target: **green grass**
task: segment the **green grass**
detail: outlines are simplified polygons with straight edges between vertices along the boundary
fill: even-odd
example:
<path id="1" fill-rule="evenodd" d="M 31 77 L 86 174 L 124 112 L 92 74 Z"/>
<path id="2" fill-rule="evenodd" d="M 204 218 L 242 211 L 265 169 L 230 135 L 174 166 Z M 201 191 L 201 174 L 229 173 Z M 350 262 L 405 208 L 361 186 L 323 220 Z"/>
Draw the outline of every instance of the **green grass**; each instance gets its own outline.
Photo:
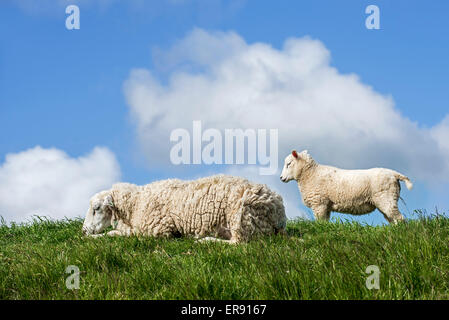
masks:
<path id="1" fill-rule="evenodd" d="M 395 226 L 368 226 L 353 222 L 335 221 L 331 223 L 323 223 L 307 221 L 291 221 L 288 225 L 289 237 L 275 236 L 236 246 L 220 243 L 198 243 L 191 239 L 166 240 L 143 237 L 121 237 L 92 239 L 81 236 L 81 221 L 37 221 L 24 225 L 0 225 L 0 299 L 449 299 L 449 219 L 443 216 L 423 217 Z M 68 290 L 65 285 L 68 275 L 64 272 L 69 265 L 77 265 L 81 272 L 79 290 Z M 380 289 L 367 290 L 365 283 L 368 276 L 365 272 L 368 265 L 377 265 L 380 270 Z"/>

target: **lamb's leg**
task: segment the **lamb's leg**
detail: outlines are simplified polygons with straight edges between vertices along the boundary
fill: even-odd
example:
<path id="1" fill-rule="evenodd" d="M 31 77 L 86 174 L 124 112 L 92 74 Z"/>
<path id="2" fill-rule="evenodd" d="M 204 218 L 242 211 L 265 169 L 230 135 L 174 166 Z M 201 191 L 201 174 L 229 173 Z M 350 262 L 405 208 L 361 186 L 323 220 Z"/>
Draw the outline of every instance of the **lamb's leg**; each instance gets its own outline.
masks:
<path id="1" fill-rule="evenodd" d="M 398 223 L 405 220 L 405 219 L 396 206 L 386 210 L 385 209 L 385 213 L 383 210 L 379 209 L 389 223 L 397 224 Z"/>
<path id="2" fill-rule="evenodd" d="M 397 201 L 399 200 L 392 198 L 388 199 L 387 197 L 384 197 L 377 201 L 376 202 L 375 204 L 378 209 L 384 216 L 386 220 L 390 223 L 396 224 L 401 221 L 405 220 L 403 216 L 398 209 L 398 205 Z"/>
<path id="3" fill-rule="evenodd" d="M 380 209 L 378 207 L 378 209 L 382 214 L 384 217 L 388 222 L 389 223 L 391 224 L 393 221 L 387 214 Z"/>
<path id="4" fill-rule="evenodd" d="M 404 217 L 400 212 L 396 206 L 395 212 L 393 212 L 394 218 L 395 216 L 394 221 L 395 225 L 396 224 L 400 222 L 405 221 L 405 218 Z"/>
<path id="5" fill-rule="evenodd" d="M 330 217 L 330 211 L 327 206 L 321 205 L 323 206 L 316 206 L 312 208 L 314 215 L 314 216 L 316 220 L 325 221 L 329 221 Z"/>

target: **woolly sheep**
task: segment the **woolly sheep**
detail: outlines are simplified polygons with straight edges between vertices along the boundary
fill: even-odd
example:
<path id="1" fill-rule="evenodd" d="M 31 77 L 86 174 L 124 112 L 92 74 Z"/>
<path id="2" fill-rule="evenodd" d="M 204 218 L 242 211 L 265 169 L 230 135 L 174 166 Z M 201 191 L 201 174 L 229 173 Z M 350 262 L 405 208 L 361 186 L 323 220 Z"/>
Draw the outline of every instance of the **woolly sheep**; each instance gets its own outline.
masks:
<path id="1" fill-rule="evenodd" d="M 305 205 L 313 210 L 314 215 L 317 220 L 329 220 L 331 211 L 356 215 L 361 215 L 373 212 L 377 207 L 389 223 L 396 223 L 405 219 L 398 209 L 398 200 L 400 196 L 400 187 L 399 180 L 404 181 L 410 191 L 413 185 L 409 178 L 393 170 L 382 168 L 375 168 L 364 170 L 346 170 L 319 164 L 305 151 L 298 154 L 295 150 L 286 157 L 284 166 L 280 179 L 286 183 L 292 180 L 296 180 Z"/>
<path id="2" fill-rule="evenodd" d="M 142 186 L 125 183 L 116 184 L 109 190 L 98 193 L 91 198 L 90 205 L 82 228 L 85 235 L 98 236 L 111 225 L 115 228 L 107 235 L 130 235 L 135 234 L 161 237 L 192 236 L 209 240 L 220 240 L 232 243 L 247 242 L 256 236 L 280 233 L 285 233 L 286 217 L 282 198 L 265 185 L 251 183 L 245 179 L 237 177 L 223 175 L 219 175 L 191 181 L 184 181 L 176 179 L 163 180 Z"/>

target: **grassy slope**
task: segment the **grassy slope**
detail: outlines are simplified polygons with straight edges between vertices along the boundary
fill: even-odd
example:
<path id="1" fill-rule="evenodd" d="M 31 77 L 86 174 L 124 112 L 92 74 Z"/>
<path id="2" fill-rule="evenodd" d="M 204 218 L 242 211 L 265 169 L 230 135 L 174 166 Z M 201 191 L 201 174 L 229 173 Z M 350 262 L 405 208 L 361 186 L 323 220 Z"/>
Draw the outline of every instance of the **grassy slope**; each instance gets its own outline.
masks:
<path id="1" fill-rule="evenodd" d="M 81 221 L 37 222 L 30 225 L 0 226 L 0 299 L 358 299 L 449 299 L 449 219 L 443 217 L 414 220 L 397 226 L 365 226 L 352 222 L 323 223 L 299 221 L 288 224 L 289 237 L 272 237 L 237 246 L 220 243 L 197 243 L 191 239 L 166 240 L 138 237 L 87 239 L 80 234 Z M 68 290 L 65 286 L 67 265 L 77 265 L 81 271 L 80 290 Z M 368 265 L 377 265 L 380 269 L 380 290 L 368 290 L 365 286 L 366 276 L 365 270 Z"/>

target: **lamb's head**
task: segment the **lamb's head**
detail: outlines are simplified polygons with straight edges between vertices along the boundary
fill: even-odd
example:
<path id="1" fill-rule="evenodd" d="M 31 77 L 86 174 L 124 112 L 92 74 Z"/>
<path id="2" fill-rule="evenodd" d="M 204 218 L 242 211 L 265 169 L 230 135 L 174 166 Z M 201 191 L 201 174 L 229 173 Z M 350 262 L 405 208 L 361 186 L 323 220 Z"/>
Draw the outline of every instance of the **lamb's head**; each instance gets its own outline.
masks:
<path id="1" fill-rule="evenodd" d="M 285 159 L 284 166 L 280 177 L 281 181 L 286 183 L 292 180 L 298 180 L 302 173 L 304 168 L 310 165 L 313 161 L 307 150 L 302 151 L 301 153 L 297 153 L 294 149 L 291 154 L 288 155 Z"/>
<path id="2" fill-rule="evenodd" d="M 82 229 L 84 234 L 87 235 L 97 234 L 101 233 L 112 224 L 113 216 L 113 210 L 114 206 L 112 197 L 108 191 L 103 191 L 93 196 L 90 201 L 90 206 L 87 212 Z"/>

